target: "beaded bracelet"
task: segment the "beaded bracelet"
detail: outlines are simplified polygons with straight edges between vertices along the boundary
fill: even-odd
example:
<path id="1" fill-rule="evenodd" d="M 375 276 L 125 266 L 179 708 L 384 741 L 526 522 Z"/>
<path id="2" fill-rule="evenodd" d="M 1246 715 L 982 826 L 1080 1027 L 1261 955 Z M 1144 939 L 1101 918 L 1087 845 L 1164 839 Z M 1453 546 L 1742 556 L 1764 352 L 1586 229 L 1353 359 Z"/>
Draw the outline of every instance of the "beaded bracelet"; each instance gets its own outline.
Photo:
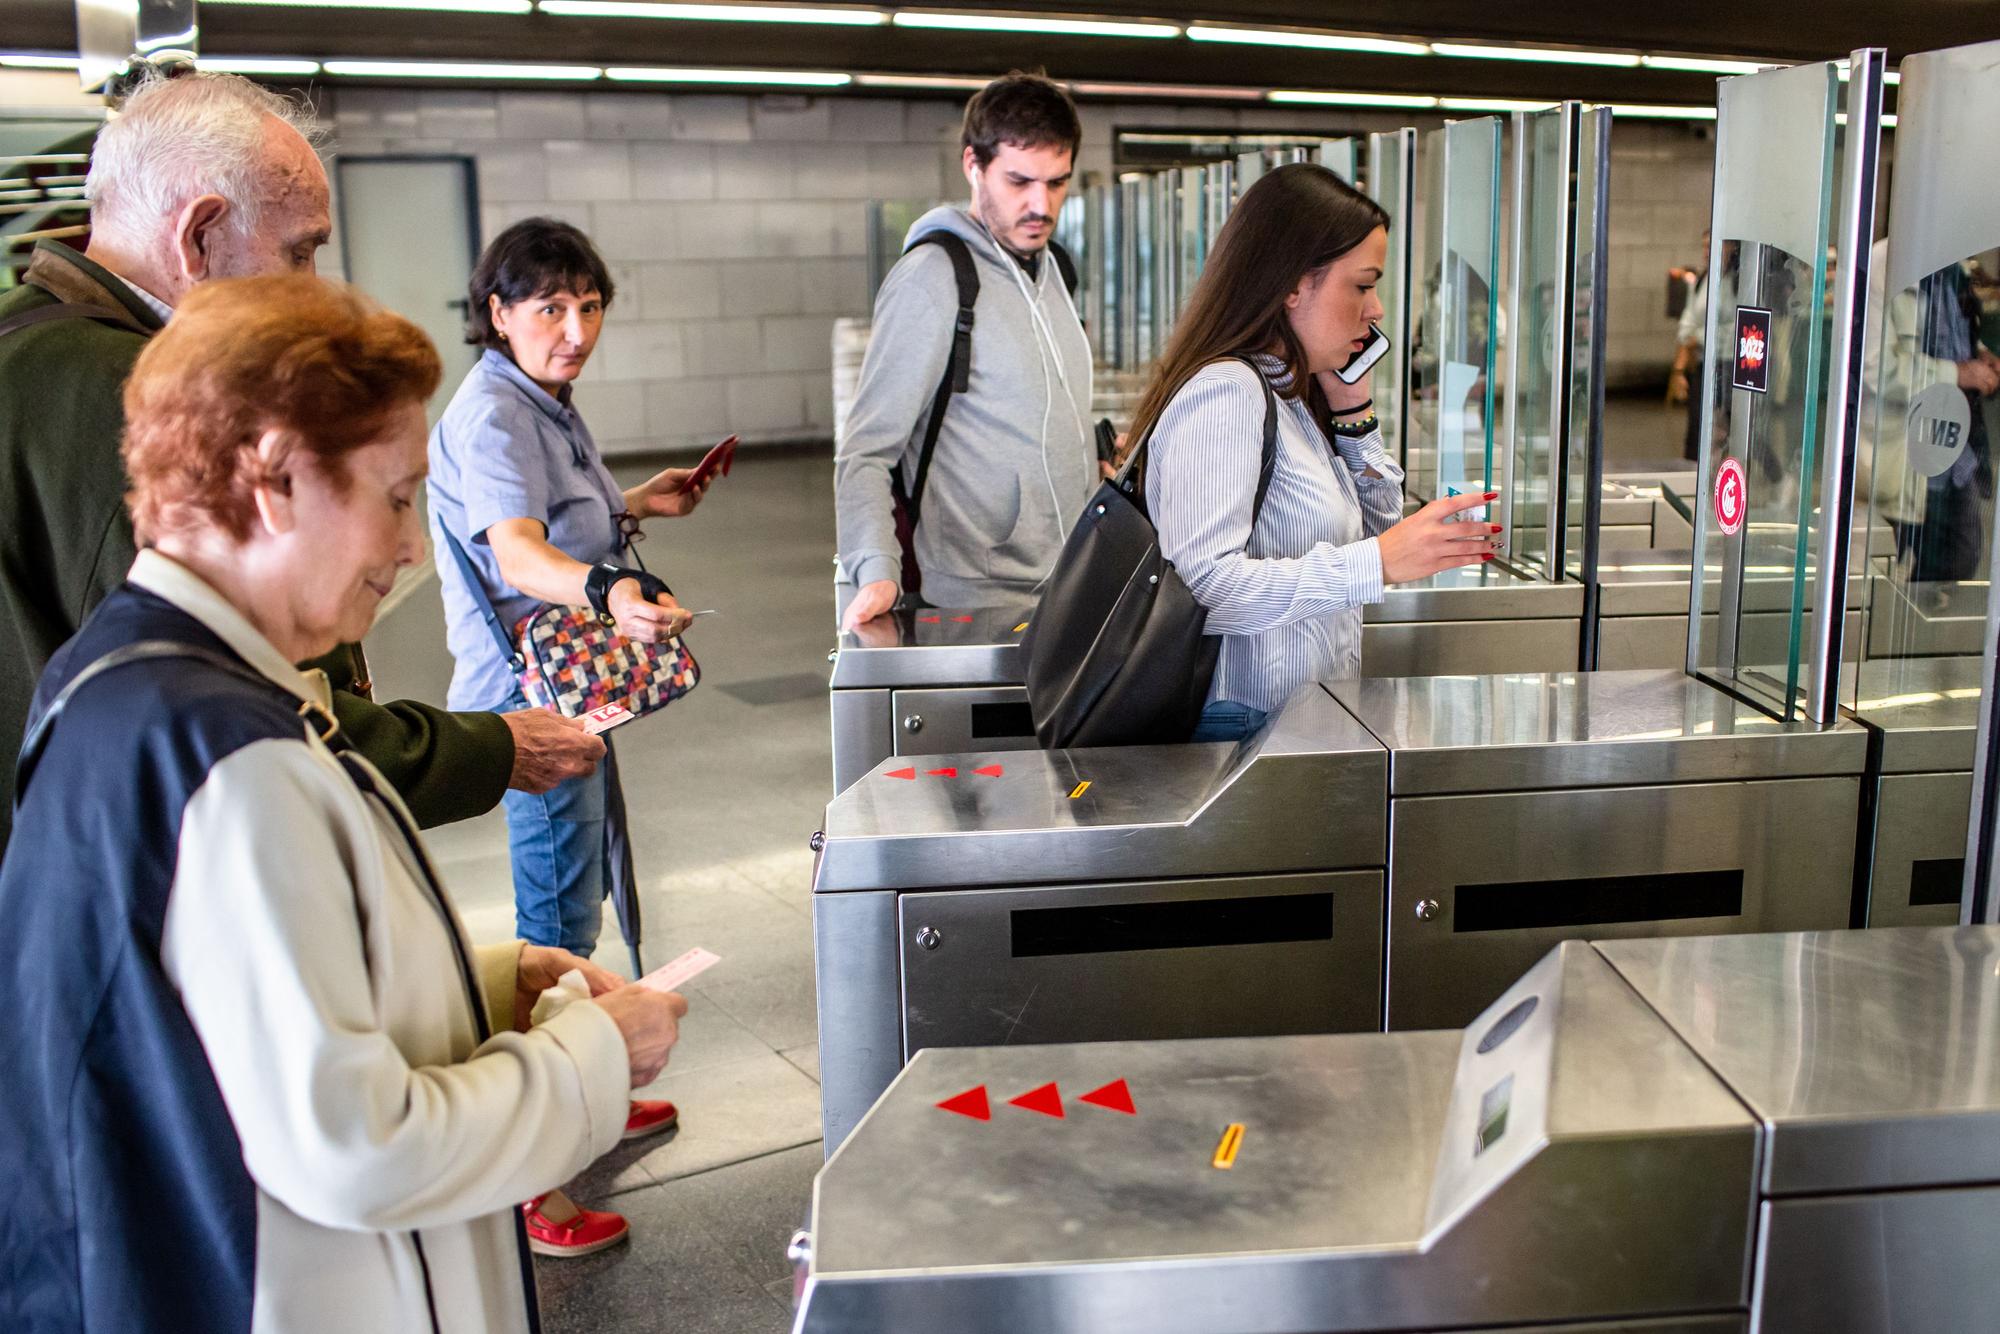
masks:
<path id="1" fill-rule="evenodd" d="M 1333 432 L 1340 436 L 1350 438 L 1363 438 L 1377 430 L 1380 422 L 1373 412 L 1358 422 L 1346 423 L 1336 421 L 1332 423 Z"/>

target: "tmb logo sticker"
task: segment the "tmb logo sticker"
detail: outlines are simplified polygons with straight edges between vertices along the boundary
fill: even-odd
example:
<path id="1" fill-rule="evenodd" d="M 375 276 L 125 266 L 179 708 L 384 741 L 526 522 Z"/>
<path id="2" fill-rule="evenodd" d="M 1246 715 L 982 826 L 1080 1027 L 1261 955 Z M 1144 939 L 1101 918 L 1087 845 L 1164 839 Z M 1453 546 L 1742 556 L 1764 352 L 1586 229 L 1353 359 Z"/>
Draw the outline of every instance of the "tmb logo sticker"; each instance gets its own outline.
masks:
<path id="1" fill-rule="evenodd" d="M 1766 309 L 1743 306 L 1737 309 L 1734 369 L 1732 381 L 1734 387 L 1760 393 L 1767 393 L 1771 335 L 1772 313 Z"/>

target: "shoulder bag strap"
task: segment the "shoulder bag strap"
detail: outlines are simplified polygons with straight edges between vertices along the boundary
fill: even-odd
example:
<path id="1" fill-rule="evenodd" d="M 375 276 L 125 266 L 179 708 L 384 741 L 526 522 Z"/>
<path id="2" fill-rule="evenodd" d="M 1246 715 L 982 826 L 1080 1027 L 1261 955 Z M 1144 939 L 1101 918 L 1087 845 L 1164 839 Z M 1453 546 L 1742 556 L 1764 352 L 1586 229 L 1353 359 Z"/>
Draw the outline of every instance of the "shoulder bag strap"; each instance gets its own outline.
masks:
<path id="1" fill-rule="evenodd" d="M 974 310 L 980 287 L 980 283 L 969 247 L 963 239 L 949 232 L 930 232 L 911 244 L 905 255 L 922 245 L 936 245 L 951 258 L 957 290 L 958 305 L 954 326 L 952 350 L 932 404 L 913 479 L 905 500 L 913 531 L 919 520 L 927 479 L 946 410 L 953 394 L 968 390 Z"/>
<path id="2" fill-rule="evenodd" d="M 511 670 L 518 673 L 524 669 L 525 663 L 520 651 L 498 616 L 484 587 L 481 577 L 456 537 L 441 522 L 438 529 L 447 542 L 478 610 Z"/>
<path id="3" fill-rule="evenodd" d="M 1275 470 L 1278 423 L 1276 395 L 1259 367 L 1247 356 L 1233 358 L 1249 366 L 1256 375 L 1264 394 L 1265 410 L 1262 428 L 1260 471 L 1258 485 L 1253 502 L 1252 529 L 1260 516 Z M 1129 496 L 1135 494 L 1143 479 L 1141 459 L 1152 434 L 1149 429 L 1147 436 L 1134 444 L 1112 483 Z"/>
<path id="4" fill-rule="evenodd" d="M 0 322 L 0 338 L 39 324 L 67 319 L 87 319 L 108 322 L 130 328 L 130 318 L 125 311 L 106 306 L 66 302 L 60 302 L 20 312 Z"/>
<path id="5" fill-rule="evenodd" d="M 84 686 L 112 671 L 137 662 L 166 658 L 191 659 L 223 673 L 277 692 L 282 688 L 240 661 L 210 649 L 173 640 L 143 640 L 120 646 L 89 664 L 66 684 L 26 734 L 16 763 L 14 805 L 18 811 L 29 781 L 65 708 Z M 320 728 L 322 741 L 337 751 L 346 748 L 334 718 L 315 704 L 301 700 L 298 710 L 302 718 L 310 718 Z"/>

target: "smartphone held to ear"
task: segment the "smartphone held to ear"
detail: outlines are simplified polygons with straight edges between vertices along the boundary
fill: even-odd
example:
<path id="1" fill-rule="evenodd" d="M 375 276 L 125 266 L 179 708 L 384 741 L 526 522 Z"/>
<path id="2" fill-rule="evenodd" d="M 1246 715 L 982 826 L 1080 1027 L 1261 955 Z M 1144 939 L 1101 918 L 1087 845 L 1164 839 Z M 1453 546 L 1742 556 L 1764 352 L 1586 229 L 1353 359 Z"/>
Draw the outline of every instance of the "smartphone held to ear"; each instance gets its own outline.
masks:
<path id="1" fill-rule="evenodd" d="M 1366 346 L 1356 351 L 1347 363 L 1334 372 L 1343 383 L 1352 384 L 1359 382 L 1390 349 L 1389 341 L 1378 325 L 1371 324 Z"/>

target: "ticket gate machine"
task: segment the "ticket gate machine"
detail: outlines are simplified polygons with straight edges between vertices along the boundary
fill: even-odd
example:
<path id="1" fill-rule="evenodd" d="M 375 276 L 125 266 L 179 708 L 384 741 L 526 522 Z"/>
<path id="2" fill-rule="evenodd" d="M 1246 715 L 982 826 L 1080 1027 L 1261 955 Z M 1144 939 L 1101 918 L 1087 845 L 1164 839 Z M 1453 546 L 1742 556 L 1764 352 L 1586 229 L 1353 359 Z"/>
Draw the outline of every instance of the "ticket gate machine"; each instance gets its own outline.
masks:
<path id="1" fill-rule="evenodd" d="M 1963 1334 L 1992 1328 L 2000 1282 L 1990 1251 L 2000 1215 L 2000 927 L 1959 927 L 1562 943 L 1461 1030 L 927 1050 L 911 1063 L 817 1177 L 809 1227 L 793 1244 L 802 1283 L 796 1334 L 1145 1330 L 1152 1334 L 1296 1334 L 1300 1331 L 1506 1331 L 1510 1334 L 1877 1334 L 1888 1329 Z"/>

